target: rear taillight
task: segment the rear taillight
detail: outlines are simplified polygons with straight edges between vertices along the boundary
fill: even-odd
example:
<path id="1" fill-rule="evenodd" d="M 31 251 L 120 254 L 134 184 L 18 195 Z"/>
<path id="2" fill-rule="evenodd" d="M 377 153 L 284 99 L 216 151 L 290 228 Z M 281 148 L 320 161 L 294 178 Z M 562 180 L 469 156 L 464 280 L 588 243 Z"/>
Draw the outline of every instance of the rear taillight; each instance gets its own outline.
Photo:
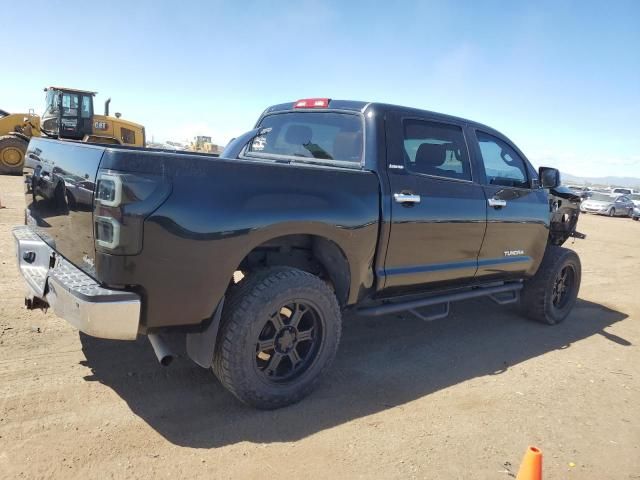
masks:
<path id="1" fill-rule="evenodd" d="M 102 216 L 96 216 L 94 220 L 95 230 L 95 241 L 97 245 L 106 249 L 112 250 L 118 247 L 120 243 L 120 223 L 115 218 Z"/>
<path id="2" fill-rule="evenodd" d="M 310 99 L 302 99 L 295 102 L 294 108 L 298 109 L 299 108 L 328 108 L 330 99 L 328 98 L 312 98 Z"/>
<path id="3" fill-rule="evenodd" d="M 98 176 L 94 202 L 94 235 L 96 250 L 118 255 L 136 255 L 142 250 L 143 220 L 160 206 L 168 196 L 170 192 L 170 185 L 162 175 L 118 172 L 107 170 L 100 170 Z"/>
<path id="4" fill-rule="evenodd" d="M 122 185 L 120 176 L 105 173 L 100 175 L 96 193 L 96 199 L 102 206 L 111 206 L 115 207 L 121 204 L 122 198 Z"/>

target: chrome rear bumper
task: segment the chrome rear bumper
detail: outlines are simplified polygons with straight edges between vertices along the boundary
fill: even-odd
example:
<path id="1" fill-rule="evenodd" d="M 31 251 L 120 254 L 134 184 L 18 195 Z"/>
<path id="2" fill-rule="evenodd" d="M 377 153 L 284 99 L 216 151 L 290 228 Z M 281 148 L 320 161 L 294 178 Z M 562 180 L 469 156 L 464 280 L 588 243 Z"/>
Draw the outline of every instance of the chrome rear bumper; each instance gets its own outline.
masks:
<path id="1" fill-rule="evenodd" d="M 13 228 L 13 235 L 16 242 L 16 250 L 19 269 L 28 285 L 28 300 L 39 299 L 49 304 L 56 315 L 64 319 L 82 332 L 95 337 L 110 339 L 135 340 L 138 333 L 141 303 L 140 297 L 135 293 L 104 288 L 91 277 L 59 255 L 48 245 L 28 226 Z"/>

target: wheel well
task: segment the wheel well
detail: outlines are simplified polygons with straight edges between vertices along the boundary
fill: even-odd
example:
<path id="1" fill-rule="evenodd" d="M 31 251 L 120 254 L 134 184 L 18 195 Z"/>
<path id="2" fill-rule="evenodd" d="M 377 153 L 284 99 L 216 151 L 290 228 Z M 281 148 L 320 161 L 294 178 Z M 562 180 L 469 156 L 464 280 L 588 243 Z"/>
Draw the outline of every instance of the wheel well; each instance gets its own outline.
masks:
<path id="1" fill-rule="evenodd" d="M 318 276 L 329 283 L 335 293 L 340 305 L 346 305 L 349 293 L 350 279 L 350 269 L 346 256 L 339 246 L 332 241 L 320 236 L 303 234 L 301 235 L 289 235 L 273 239 L 263 243 L 256 247 L 244 257 L 238 268 L 245 276 L 248 272 L 261 268 L 275 266 L 288 266 L 300 269 Z"/>

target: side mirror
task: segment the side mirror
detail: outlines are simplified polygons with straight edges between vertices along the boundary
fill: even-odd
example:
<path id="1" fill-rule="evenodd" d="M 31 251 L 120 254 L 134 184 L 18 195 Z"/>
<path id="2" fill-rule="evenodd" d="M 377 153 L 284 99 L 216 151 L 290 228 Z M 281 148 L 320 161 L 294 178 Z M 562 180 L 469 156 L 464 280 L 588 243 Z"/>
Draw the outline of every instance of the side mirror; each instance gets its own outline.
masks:
<path id="1" fill-rule="evenodd" d="M 542 188 L 556 188 L 561 184 L 560 173 L 558 169 L 547 167 L 540 167 L 538 171 L 540 182 Z"/>

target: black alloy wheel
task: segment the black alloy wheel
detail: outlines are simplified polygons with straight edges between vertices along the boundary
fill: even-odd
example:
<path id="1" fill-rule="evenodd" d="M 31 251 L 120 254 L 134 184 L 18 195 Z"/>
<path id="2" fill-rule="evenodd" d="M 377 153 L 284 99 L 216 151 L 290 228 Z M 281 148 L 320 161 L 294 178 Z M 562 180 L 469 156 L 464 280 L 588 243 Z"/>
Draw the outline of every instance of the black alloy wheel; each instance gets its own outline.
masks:
<path id="1" fill-rule="evenodd" d="M 550 325 L 554 325 L 563 321 L 570 313 L 577 300 L 581 281 L 581 264 L 578 255 L 572 250 L 558 246 L 548 245 L 541 263 L 535 275 L 524 282 L 524 287 L 521 292 L 520 308 L 524 315 L 534 320 Z"/>
<path id="2" fill-rule="evenodd" d="M 552 294 L 552 303 L 555 308 L 560 310 L 565 307 L 570 298 L 570 292 L 572 292 L 574 286 L 576 273 L 573 265 L 567 264 L 559 271 L 555 279 Z"/>
<path id="3" fill-rule="evenodd" d="M 310 393 L 317 385 L 319 380 L 335 358 L 341 335 L 341 313 L 335 294 L 324 280 L 310 273 L 291 267 L 277 266 L 251 272 L 229 291 L 224 307 L 212 365 L 214 372 L 224 386 L 244 403 L 262 409 L 275 409 L 297 402 Z"/>
<path id="4" fill-rule="evenodd" d="M 294 301 L 283 306 L 271 314 L 265 323 L 256 342 L 256 367 L 267 381 L 278 383 L 290 381 L 303 374 L 316 359 L 322 339 L 324 319 L 315 307 L 308 302 L 300 301 Z"/>

